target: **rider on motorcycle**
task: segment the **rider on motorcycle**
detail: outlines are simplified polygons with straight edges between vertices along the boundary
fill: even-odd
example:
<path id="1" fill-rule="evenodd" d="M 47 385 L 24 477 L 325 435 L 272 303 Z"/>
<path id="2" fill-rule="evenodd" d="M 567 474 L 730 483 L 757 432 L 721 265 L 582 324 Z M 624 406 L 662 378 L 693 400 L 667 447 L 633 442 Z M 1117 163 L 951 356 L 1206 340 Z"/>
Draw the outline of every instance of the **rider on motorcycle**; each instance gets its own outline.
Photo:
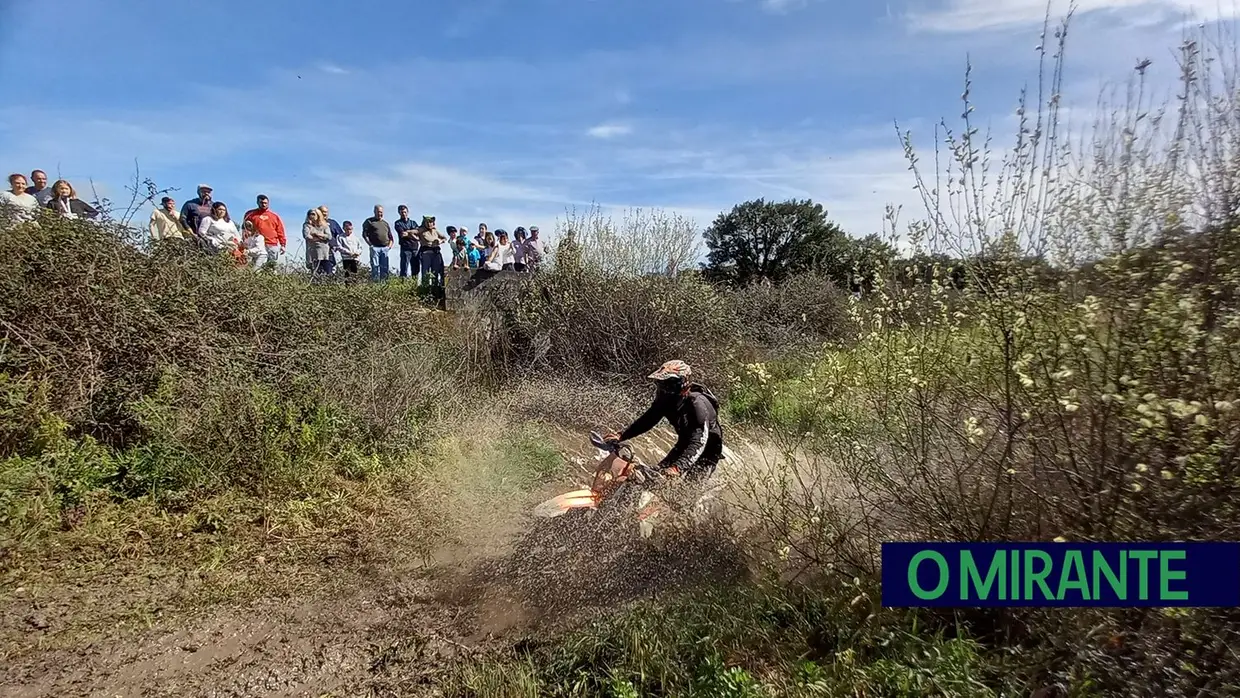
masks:
<path id="1" fill-rule="evenodd" d="M 640 417 L 620 433 L 609 434 L 604 439 L 612 443 L 628 441 L 653 429 L 665 417 L 677 433 L 677 442 L 655 468 L 663 472 L 672 471 L 681 473 L 687 482 L 701 482 L 712 475 L 723 454 L 723 439 L 718 417 L 718 401 L 705 386 L 690 382 L 692 368 L 684 361 L 674 360 L 666 363 L 648 377 L 655 382 L 656 391 L 653 403 Z"/>

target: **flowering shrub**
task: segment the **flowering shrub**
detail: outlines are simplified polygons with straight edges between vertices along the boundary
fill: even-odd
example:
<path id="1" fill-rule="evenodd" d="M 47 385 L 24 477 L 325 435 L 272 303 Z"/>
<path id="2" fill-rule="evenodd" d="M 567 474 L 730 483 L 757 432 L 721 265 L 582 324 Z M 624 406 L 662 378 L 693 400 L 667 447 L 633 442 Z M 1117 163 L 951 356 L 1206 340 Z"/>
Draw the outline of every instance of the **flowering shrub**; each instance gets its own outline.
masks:
<path id="1" fill-rule="evenodd" d="M 795 432 L 781 462 L 751 483 L 776 552 L 801 569 L 845 565 L 874 575 L 882 540 L 1194 540 L 1240 538 L 1240 463 L 1240 309 L 1234 293 L 1240 286 L 1240 180 L 1240 90 L 1224 52 L 1206 52 L 1195 37 L 1182 46 L 1182 89 L 1177 104 L 1154 110 L 1143 98 L 1146 65 L 1139 66 L 1129 102 L 1104 114 L 1083 147 L 1058 132 L 1064 25 L 1045 85 L 1046 103 L 1022 106 L 1015 146 L 998 160 L 971 120 L 967 84 L 962 132 L 942 126 L 941 170 L 926 174 L 908 135 L 905 146 L 928 214 L 905 232 L 916 262 L 900 262 L 866 302 L 849 306 L 860 333 L 855 343 L 778 386 L 782 392 L 800 383 L 801 399 L 815 414 L 779 412 L 790 401 L 769 388 L 768 416 Z M 1115 688 L 1131 680 L 1160 695 L 1207 694 L 1240 684 L 1240 672 L 1225 646 L 1240 639 L 1240 624 L 1234 614 L 1192 610 L 1175 614 L 987 613 L 987 627 L 1017 627 L 1038 637 L 1054 683 Z M 759 395 L 768 383 L 751 376 L 743 384 Z M 963 258 L 963 269 L 933 263 L 946 257 Z"/>

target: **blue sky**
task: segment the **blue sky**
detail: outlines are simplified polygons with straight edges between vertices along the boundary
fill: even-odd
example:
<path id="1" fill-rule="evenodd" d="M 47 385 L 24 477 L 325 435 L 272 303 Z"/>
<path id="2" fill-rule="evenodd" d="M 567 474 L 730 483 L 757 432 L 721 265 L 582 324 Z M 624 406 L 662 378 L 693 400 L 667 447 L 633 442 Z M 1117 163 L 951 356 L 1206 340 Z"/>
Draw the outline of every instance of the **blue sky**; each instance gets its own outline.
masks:
<path id="1" fill-rule="evenodd" d="M 1004 135 L 1021 85 L 1032 78 L 1045 0 L 469 0 L 387 3 L 268 0 L 216 0 L 211 3 L 59 0 L 54 14 L 44 4 L 0 0 L 0 161 L 8 171 L 57 170 L 84 192 L 91 177 L 106 195 L 120 199 L 137 157 L 142 172 L 186 201 L 203 180 L 238 214 L 264 191 L 292 229 L 309 206 L 328 203 L 336 219 L 363 220 L 374 204 L 409 204 L 414 215 L 436 214 L 441 225 L 489 223 L 492 228 L 538 225 L 549 231 L 567 206 L 660 207 L 685 213 L 705 227 L 715 215 L 748 198 L 813 197 L 853 235 L 881 230 L 884 204 L 917 205 L 892 122 L 897 119 L 925 145 L 935 119 L 957 117 L 965 56 L 972 57 L 978 113 Z M 1215 0 L 1079 0 L 1066 90 L 1069 102 L 1091 107 L 1103 81 L 1125 80 L 1138 58 L 1151 58 L 1164 86 L 1176 73 L 1171 56 L 1187 11 L 1219 15 Z"/>

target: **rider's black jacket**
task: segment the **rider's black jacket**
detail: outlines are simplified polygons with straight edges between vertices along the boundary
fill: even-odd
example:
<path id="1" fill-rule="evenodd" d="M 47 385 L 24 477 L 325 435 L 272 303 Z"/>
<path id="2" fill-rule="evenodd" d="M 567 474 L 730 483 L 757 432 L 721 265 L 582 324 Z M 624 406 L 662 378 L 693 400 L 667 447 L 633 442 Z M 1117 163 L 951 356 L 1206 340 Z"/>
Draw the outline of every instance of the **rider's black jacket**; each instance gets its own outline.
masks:
<path id="1" fill-rule="evenodd" d="M 661 419 L 666 418 L 677 433 L 677 442 L 658 465 L 660 469 L 675 467 L 689 475 L 700 473 L 707 474 L 713 470 L 722 456 L 722 432 L 718 417 L 718 400 L 705 387 L 698 384 L 691 384 L 687 395 L 658 393 L 651 407 L 632 424 L 619 434 L 621 441 L 627 441 L 653 429 Z"/>

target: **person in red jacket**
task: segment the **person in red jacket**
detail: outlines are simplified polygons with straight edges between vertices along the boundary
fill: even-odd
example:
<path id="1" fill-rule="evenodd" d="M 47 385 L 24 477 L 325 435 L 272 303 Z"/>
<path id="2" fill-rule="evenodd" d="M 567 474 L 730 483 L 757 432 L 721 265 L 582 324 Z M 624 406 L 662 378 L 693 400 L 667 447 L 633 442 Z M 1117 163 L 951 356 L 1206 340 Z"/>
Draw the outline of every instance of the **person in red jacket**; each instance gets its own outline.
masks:
<path id="1" fill-rule="evenodd" d="M 259 194 L 256 199 L 257 207 L 246 212 L 243 218 L 244 222 L 252 222 L 255 228 L 263 236 L 266 249 L 266 267 L 273 268 L 277 262 L 279 255 L 286 252 L 287 242 L 284 225 L 279 215 L 270 209 L 270 203 L 267 195 Z"/>

